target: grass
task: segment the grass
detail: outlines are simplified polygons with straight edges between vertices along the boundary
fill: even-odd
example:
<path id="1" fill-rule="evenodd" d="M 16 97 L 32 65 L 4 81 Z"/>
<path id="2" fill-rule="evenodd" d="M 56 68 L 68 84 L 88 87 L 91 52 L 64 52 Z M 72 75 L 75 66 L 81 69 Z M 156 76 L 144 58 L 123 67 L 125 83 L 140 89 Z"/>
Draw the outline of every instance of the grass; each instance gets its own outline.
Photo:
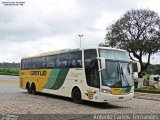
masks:
<path id="1" fill-rule="evenodd" d="M 17 68 L 0 68 L 0 75 L 10 75 L 19 76 L 19 70 L 21 69 Z"/>
<path id="2" fill-rule="evenodd" d="M 137 88 L 136 87 L 135 92 L 142 92 L 147 93 L 160 94 L 160 89 L 154 88 Z"/>

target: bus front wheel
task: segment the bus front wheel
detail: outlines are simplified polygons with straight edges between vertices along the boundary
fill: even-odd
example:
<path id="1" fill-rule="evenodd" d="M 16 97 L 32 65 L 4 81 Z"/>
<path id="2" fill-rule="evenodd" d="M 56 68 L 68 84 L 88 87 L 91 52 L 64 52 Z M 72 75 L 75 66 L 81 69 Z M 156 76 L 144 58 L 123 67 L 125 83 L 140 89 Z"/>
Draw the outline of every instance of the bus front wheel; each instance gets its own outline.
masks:
<path id="1" fill-rule="evenodd" d="M 72 100 L 76 103 L 82 103 L 81 94 L 81 92 L 79 88 L 77 87 L 75 87 L 72 91 Z"/>

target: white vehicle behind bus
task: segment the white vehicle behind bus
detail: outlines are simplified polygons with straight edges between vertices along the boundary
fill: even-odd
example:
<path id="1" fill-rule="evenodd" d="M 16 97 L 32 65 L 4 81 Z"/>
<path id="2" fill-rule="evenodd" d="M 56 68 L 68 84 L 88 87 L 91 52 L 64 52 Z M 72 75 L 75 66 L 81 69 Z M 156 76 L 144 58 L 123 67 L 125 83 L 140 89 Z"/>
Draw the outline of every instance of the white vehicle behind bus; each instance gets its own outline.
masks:
<path id="1" fill-rule="evenodd" d="M 160 75 L 151 75 L 149 79 L 149 86 L 155 88 L 160 88 Z"/>

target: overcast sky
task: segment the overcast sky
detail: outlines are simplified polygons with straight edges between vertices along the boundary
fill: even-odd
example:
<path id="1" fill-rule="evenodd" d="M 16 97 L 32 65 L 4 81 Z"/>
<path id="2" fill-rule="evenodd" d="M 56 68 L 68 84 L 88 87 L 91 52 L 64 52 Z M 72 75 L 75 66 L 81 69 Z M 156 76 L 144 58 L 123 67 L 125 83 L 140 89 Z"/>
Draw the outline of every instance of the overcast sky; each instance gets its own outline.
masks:
<path id="1" fill-rule="evenodd" d="M 145 8 L 153 10 L 160 15 L 160 0 L 1 0 L 0 7 L 0 62 L 6 61 L 7 62 L 20 62 L 21 57 L 35 55 L 40 53 L 49 51 L 62 49 L 67 48 L 79 48 L 79 39 L 78 35 L 83 33 L 84 37 L 82 39 L 82 47 L 96 47 L 99 43 L 104 42 L 104 38 L 106 33 L 105 28 L 113 23 L 123 15 L 127 11 L 133 9 L 140 9 Z M 1 1 L 20 1 L 27 2 L 22 6 L 4 6 Z M 160 58 L 157 54 L 151 61 L 153 63 L 160 63 Z"/>

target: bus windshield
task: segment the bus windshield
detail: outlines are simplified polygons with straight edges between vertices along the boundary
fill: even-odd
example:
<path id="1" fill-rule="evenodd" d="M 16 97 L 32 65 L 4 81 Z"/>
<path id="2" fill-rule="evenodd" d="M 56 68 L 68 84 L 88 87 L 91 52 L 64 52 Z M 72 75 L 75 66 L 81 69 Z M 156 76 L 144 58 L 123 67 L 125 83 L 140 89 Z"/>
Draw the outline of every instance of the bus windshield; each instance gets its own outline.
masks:
<path id="1" fill-rule="evenodd" d="M 102 71 L 102 85 L 106 86 L 115 87 L 120 87 L 133 86 L 132 71 L 132 67 L 130 63 L 125 62 L 111 61 L 107 61 L 106 59 L 106 69 Z"/>
<path id="2" fill-rule="evenodd" d="M 133 81 L 132 66 L 129 61 L 129 57 L 127 55 L 125 51 L 119 51 L 104 50 L 100 51 L 100 57 L 104 57 L 106 62 L 106 70 L 105 68 L 102 72 L 102 85 L 106 86 L 115 87 L 122 87 L 133 86 Z M 118 54 L 119 53 L 121 54 Z"/>

